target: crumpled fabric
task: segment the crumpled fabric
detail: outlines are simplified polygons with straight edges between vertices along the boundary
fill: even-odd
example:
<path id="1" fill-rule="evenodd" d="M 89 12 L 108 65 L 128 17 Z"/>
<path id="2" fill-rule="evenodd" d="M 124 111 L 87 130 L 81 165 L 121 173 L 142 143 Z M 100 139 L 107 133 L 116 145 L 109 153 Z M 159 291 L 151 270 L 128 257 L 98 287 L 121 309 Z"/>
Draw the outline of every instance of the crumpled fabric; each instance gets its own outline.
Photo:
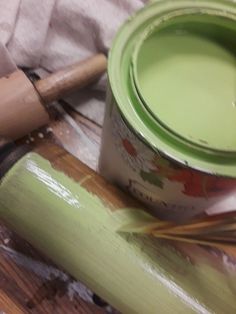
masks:
<path id="1" fill-rule="evenodd" d="M 0 76 L 15 69 L 16 65 L 21 67 L 38 68 L 42 68 L 51 72 L 57 69 L 87 57 L 97 52 L 107 52 L 111 44 L 113 38 L 117 30 L 127 17 L 144 5 L 145 0 L 43 0 L 39 1 L 31 0 L 0 0 Z"/>

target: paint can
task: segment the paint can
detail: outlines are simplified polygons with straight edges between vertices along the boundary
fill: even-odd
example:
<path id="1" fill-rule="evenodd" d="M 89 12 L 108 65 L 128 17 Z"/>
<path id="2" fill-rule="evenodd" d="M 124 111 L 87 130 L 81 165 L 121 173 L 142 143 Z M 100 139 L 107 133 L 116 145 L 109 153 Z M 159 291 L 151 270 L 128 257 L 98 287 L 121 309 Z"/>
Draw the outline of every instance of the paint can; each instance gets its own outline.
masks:
<path id="1" fill-rule="evenodd" d="M 115 39 L 109 56 L 108 75 L 107 108 L 104 122 L 99 170 L 108 179 L 115 182 L 147 205 L 161 218 L 178 220 L 196 216 L 223 199 L 236 188 L 236 6 L 233 0 L 195 1 L 187 0 L 165 1 L 160 0 L 146 6 L 122 26 Z"/>

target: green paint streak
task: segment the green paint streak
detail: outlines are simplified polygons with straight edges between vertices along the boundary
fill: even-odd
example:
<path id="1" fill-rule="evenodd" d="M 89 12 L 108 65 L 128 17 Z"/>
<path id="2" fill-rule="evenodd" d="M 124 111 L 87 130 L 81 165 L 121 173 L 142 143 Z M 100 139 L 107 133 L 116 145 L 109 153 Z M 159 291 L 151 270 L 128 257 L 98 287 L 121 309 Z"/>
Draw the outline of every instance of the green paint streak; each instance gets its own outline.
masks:
<path id="1" fill-rule="evenodd" d="M 144 172 L 146 171 L 141 170 L 140 173 L 140 175 L 143 180 L 148 182 L 153 185 L 157 186 L 161 188 L 163 188 L 163 183 L 161 179 L 162 179 L 161 177 L 154 173 Z"/>
<path id="2" fill-rule="evenodd" d="M 144 236 L 125 235 L 115 232 L 112 214 L 97 197 L 91 194 L 77 183 L 51 167 L 50 163 L 35 153 L 31 153 L 19 161 L 8 173 L 2 181 L 0 189 L 0 217 L 22 236 L 77 278 L 86 284 L 98 294 L 124 313 L 236 313 L 235 296 L 232 289 L 228 284 L 230 279 L 224 274 L 213 268 L 210 264 L 201 262 L 194 266 L 171 247 L 164 242 Z"/>

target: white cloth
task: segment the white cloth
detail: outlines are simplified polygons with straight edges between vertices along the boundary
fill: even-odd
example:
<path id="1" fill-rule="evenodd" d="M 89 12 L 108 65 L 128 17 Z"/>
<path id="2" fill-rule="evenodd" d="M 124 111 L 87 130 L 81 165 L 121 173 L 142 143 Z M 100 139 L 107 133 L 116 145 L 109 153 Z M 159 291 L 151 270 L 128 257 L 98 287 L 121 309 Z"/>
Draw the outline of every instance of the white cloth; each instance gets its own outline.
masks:
<path id="1" fill-rule="evenodd" d="M 0 0 L 0 76 L 15 69 L 15 65 L 33 68 L 42 68 L 48 71 L 54 71 L 66 65 L 87 57 L 96 52 L 106 52 L 110 46 L 112 39 L 118 28 L 129 15 L 144 5 L 145 0 L 43 0 L 39 1 L 35 0 Z"/>

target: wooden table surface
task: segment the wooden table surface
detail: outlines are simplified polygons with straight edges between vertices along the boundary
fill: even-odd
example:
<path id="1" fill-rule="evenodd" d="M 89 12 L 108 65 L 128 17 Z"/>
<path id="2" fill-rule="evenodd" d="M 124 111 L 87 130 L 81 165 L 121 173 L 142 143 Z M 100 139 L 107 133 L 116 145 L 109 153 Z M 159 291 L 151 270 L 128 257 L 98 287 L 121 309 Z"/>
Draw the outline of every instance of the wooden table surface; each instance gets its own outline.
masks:
<path id="1" fill-rule="evenodd" d="M 83 314 L 115 312 L 112 308 L 105 304 L 105 302 L 95 295 L 82 284 L 76 281 L 44 257 L 26 242 L 13 233 L 2 224 L 0 224 L 0 313 L 12 314 L 25 313 L 36 313 L 40 314 L 53 313 L 83 313 Z M 97 121 L 93 121 L 87 117 L 70 110 L 70 113 L 63 116 L 63 109 L 57 121 L 46 127 L 41 130 L 35 132 L 21 141 L 30 145 L 36 145 L 40 142 L 48 139 L 61 145 L 74 155 L 82 160 L 93 169 L 96 169 L 99 153 L 99 149 L 101 133 L 101 125 L 97 122 L 101 120 L 101 114 L 104 112 L 102 107 Z M 85 152 L 83 142 L 88 136 L 89 140 L 88 150 Z M 81 130 L 85 137 L 81 140 Z M 76 121 L 78 128 L 72 124 Z M 71 116 L 73 116 L 74 121 L 71 121 Z"/>

